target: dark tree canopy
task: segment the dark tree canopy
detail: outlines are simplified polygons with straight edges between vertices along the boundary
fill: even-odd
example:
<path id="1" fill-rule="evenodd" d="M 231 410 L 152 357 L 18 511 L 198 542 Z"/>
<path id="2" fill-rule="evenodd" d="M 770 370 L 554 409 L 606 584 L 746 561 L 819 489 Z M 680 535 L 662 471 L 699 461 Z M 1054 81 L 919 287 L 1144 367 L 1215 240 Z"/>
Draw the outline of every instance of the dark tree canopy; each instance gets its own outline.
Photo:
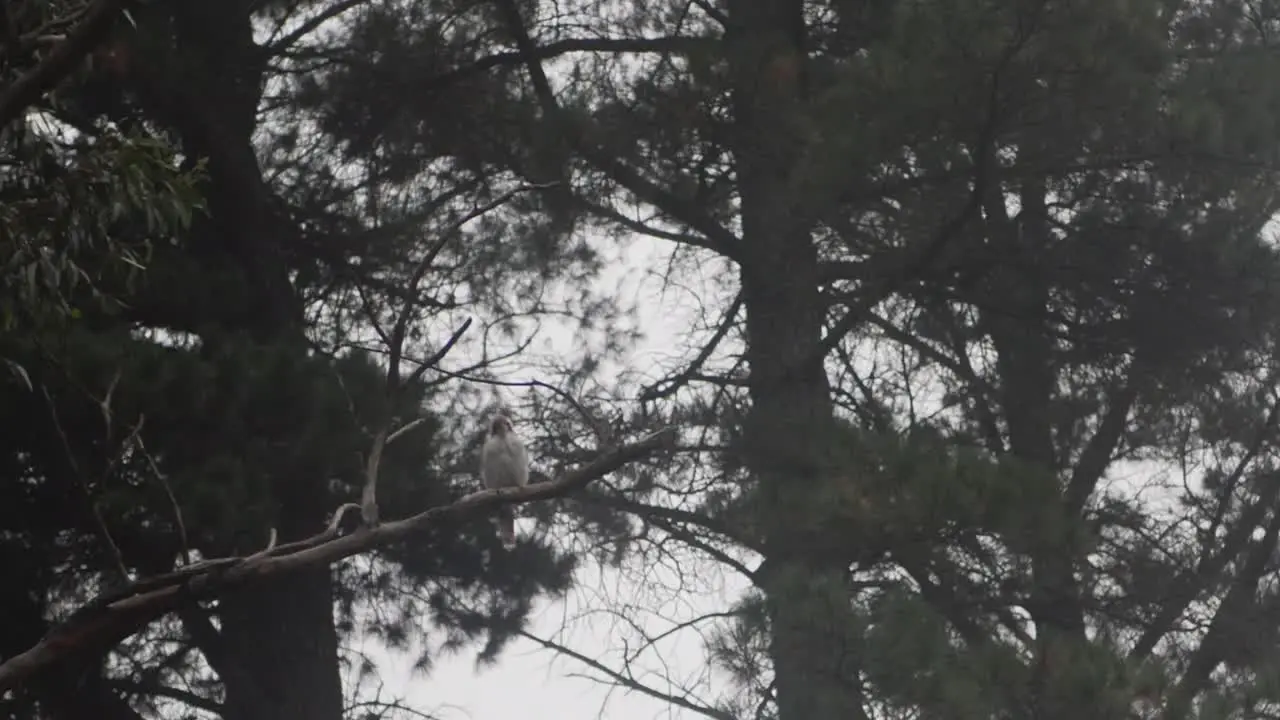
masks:
<path id="1" fill-rule="evenodd" d="M 470 418 L 442 418 L 439 409 L 474 412 L 477 399 L 438 374 L 416 371 L 466 315 L 479 315 L 485 345 L 501 340 L 520 351 L 520 319 L 560 311 L 598 322 L 609 306 L 559 308 L 538 299 L 558 276 L 571 288 L 594 269 L 592 255 L 530 209 L 525 190 L 465 156 L 466 141 L 446 138 L 416 158 L 347 157 L 315 149 L 335 146 L 322 115 L 278 94 L 323 77 L 318 70 L 300 76 L 286 52 L 318 31 L 315 25 L 263 42 L 254 28 L 297 23 L 323 7 L 293 4 L 25 3 L 6 6 L 5 73 L 21 79 L 47 72 L 48 43 L 56 54 L 112 4 L 112 16 L 69 66 L 6 123 L 4 232 L 5 319 L 0 348 L 16 374 L 2 386 L 6 479 L 0 486 L 0 553 L 9 572 L 0 600 L 8 614 L 0 658 L 10 660 L 29 648 L 93 597 L 206 559 L 255 553 L 277 536 L 282 547 L 322 531 L 339 504 L 359 501 L 379 428 L 401 428 L 376 465 L 381 520 L 391 522 L 455 501 L 469 491 Z M 353 698 L 342 684 L 343 666 L 371 673 L 368 659 L 341 649 L 346 636 L 373 635 L 393 650 L 413 651 L 424 668 L 443 650 L 479 645 L 481 659 L 492 660 L 522 624 L 536 598 L 566 591 L 576 558 L 535 539 L 504 555 L 484 517 L 458 517 L 388 545 L 367 561 L 302 571 L 185 605 L 114 648 L 86 647 L 3 697 L 4 712 L 13 717 L 133 716 L 191 711 L 231 718 L 341 717 Z M 499 356 L 471 352 L 467 373 L 480 376 Z M 400 354 L 403 370 L 389 378 L 387 353 Z M 407 170 L 435 168 L 429 180 Z"/>
<path id="2" fill-rule="evenodd" d="M 525 510 L 539 530 L 511 554 L 498 553 L 492 527 L 463 511 L 355 562 L 314 566 L 183 605 L 119 643 L 61 661 L 2 702 L 12 716 L 152 715 L 178 707 L 234 720 L 339 718 L 356 690 L 341 685 L 342 640 L 364 633 L 402 651 L 431 636 L 421 664 L 475 642 L 486 661 L 519 636 L 582 660 L 577 650 L 530 634 L 524 622 L 537 599 L 564 595 L 584 557 L 656 586 L 658 569 L 731 575 L 748 590 L 695 622 L 719 683 L 691 689 L 638 679 L 650 637 L 609 638 L 628 666 L 593 665 L 603 679 L 709 718 L 1266 718 L 1278 711 L 1280 484 L 1277 480 L 1280 272 L 1272 220 L 1280 208 L 1280 59 L 1274 51 L 1280 7 L 1236 0 L 697 1 L 599 2 L 350 0 L 91 3 L 22 1 L 5 10 L 0 70 L 21 95 L 0 92 L 3 278 L 0 354 L 16 369 L 4 392 L 0 548 L 9 577 L 0 601 L 16 621 L 2 632 L 0 658 L 14 658 L 90 596 L 206 558 L 257 553 L 273 527 L 285 545 L 316 535 L 373 473 L 384 521 L 451 504 L 470 491 L 477 423 L 513 364 L 527 439 L 550 476 L 667 424 L 681 428 L 678 450 Z M 690 288 L 702 317 L 669 367 L 621 366 L 634 337 L 624 293 L 595 284 L 616 252 L 644 241 L 668 249 L 666 265 L 643 269 Z M 572 334 L 582 348 L 551 360 L 536 351 L 542 324 Z"/>

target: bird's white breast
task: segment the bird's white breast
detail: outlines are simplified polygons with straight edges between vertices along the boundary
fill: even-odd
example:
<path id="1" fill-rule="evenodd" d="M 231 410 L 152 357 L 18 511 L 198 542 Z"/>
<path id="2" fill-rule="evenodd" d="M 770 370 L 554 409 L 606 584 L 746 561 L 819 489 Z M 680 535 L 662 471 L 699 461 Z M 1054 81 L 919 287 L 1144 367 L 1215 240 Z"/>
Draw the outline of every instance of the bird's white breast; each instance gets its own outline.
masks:
<path id="1" fill-rule="evenodd" d="M 484 482 L 487 487 L 500 487 L 521 486 L 526 484 L 528 475 L 527 455 L 522 443 L 511 434 L 504 438 L 493 436 L 487 438 L 482 451 L 481 469 Z"/>

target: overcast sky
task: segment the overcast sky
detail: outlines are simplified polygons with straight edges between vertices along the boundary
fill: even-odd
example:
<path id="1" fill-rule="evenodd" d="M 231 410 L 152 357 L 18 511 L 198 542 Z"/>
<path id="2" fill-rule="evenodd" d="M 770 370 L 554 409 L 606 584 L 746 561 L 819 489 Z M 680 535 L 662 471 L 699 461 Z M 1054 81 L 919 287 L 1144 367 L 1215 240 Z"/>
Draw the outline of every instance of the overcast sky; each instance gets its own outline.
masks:
<path id="1" fill-rule="evenodd" d="M 598 718 L 633 720 L 699 717 L 658 700 L 583 678 L 592 671 L 579 662 L 519 639 L 505 650 L 496 666 L 477 669 L 473 650 L 438 660 L 429 676 L 411 671 L 412 660 L 382 655 L 384 691 L 418 709 L 448 720 L 586 720 Z M 579 583 L 564 601 L 541 603 L 531 619 L 529 633 L 562 643 L 576 651 L 614 667 L 626 632 L 606 612 L 628 604 L 627 620 L 643 624 L 652 635 L 670 629 L 671 625 L 728 607 L 743 591 L 746 582 L 710 564 L 698 574 L 701 587 L 689 588 L 688 581 L 662 582 L 662 568 L 646 568 L 643 582 L 636 567 L 622 573 L 587 565 L 579 572 Z M 709 278 L 688 275 L 672 286 L 658 275 L 669 267 L 670 243 L 635 238 L 622 249 L 610 243 L 600 246 L 612 262 L 597 287 L 624 302 L 638 301 L 644 339 L 630 354 L 628 369 L 642 371 L 655 378 L 692 354 L 681 340 L 701 313 L 694 297 L 715 298 L 715 288 L 698 286 Z M 643 664 L 641 680 L 663 691 L 672 690 L 664 676 L 702 683 L 694 690 L 703 701 L 728 690 L 722 681 L 709 687 L 702 645 L 696 629 L 676 634 Z M 570 349 L 579 339 L 551 330 L 553 344 Z M 529 532 L 531 520 L 521 519 L 517 532 Z M 517 371 L 507 380 L 528 380 Z"/>
<path id="2" fill-rule="evenodd" d="M 394 698 L 417 710 L 445 720 L 585 720 L 599 718 L 626 720 L 697 717 L 663 702 L 580 677 L 590 669 L 526 640 L 517 640 L 504 651 L 496 666 L 476 669 L 474 648 L 448 658 L 437 658 L 429 675 L 412 672 L 413 657 L 390 657 L 373 642 L 357 648 L 380 662 L 383 700 Z M 691 588 L 684 577 L 677 583 L 650 582 L 661 569 L 645 568 L 646 582 L 633 582 L 623 575 L 640 576 L 640 568 L 621 574 L 584 564 L 577 585 L 564 601 L 541 603 L 532 616 L 527 632 L 557 641 L 584 655 L 618 667 L 609 654 L 622 648 L 622 630 L 599 612 L 629 605 L 627 618 L 653 635 L 708 612 L 722 610 L 739 597 L 747 585 L 741 577 L 725 577 L 720 567 L 699 568 L 699 587 Z M 640 371 L 652 381 L 683 365 L 693 354 L 687 335 L 704 312 L 716 316 L 726 265 L 708 266 L 701 272 L 671 277 L 671 243 L 634 237 L 622 242 L 602 241 L 600 251 L 613 260 L 597 284 L 598 291 L 624 304 L 635 302 L 640 306 L 638 321 L 646 337 L 632 351 L 622 368 L 604 368 L 600 375 L 613 378 L 612 370 Z M 640 665 L 652 673 L 639 679 L 663 691 L 672 691 L 664 677 L 699 680 L 695 696 L 706 701 L 728 690 L 724 684 L 708 686 L 707 669 L 697 627 L 674 635 Z M 556 329 L 544 318 L 542 336 L 552 353 L 571 352 L 581 343 L 581 334 Z M 504 364 L 503 380 L 556 380 L 521 372 L 521 358 Z M 448 358 L 460 368 L 476 348 L 466 336 Z M 323 34 L 342 22 L 341 17 L 314 31 Z M 553 82 L 559 78 L 554 62 L 545 67 Z M 268 24 L 259 27 L 259 42 L 267 42 Z M 528 532 L 530 519 L 521 519 L 516 532 Z"/>

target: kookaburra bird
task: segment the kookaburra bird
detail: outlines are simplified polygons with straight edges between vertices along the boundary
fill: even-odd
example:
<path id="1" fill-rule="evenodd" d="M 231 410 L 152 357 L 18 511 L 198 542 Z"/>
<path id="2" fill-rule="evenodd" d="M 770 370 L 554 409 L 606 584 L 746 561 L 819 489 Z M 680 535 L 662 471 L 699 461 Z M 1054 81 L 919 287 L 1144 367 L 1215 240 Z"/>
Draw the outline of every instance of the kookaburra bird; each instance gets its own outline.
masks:
<path id="1" fill-rule="evenodd" d="M 514 432 L 510 421 L 505 415 L 497 414 L 491 419 L 480 457 L 480 472 L 485 488 L 524 487 L 528 481 L 529 467 L 526 449 Z M 515 546 L 514 509 L 509 505 L 501 508 L 498 515 L 499 536 L 505 548 L 509 549 Z"/>

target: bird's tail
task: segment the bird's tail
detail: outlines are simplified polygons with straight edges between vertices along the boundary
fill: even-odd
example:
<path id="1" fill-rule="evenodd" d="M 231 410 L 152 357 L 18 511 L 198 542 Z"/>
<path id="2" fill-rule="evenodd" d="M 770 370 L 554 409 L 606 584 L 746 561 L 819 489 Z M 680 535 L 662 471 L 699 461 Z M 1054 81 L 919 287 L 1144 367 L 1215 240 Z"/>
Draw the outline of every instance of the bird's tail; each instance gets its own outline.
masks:
<path id="1" fill-rule="evenodd" d="M 507 508 L 499 514 L 497 521 L 499 537 L 505 549 L 512 549 L 515 545 L 515 526 L 514 513 Z"/>

